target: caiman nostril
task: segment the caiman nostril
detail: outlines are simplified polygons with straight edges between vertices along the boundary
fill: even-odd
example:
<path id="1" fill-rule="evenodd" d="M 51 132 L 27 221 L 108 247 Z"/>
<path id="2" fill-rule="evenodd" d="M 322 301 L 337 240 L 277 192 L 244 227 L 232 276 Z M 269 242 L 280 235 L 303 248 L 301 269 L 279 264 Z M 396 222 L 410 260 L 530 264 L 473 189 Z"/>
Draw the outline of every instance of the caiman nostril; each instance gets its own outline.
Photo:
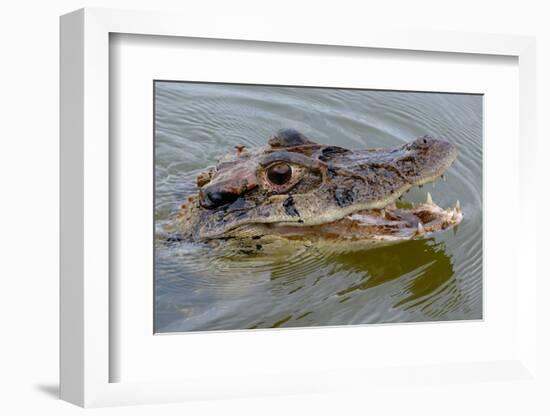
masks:
<path id="1" fill-rule="evenodd" d="M 217 189 L 213 189 L 209 190 L 204 190 L 201 194 L 201 205 L 206 208 L 213 208 L 228 204 L 235 201 L 238 197 L 238 194 L 235 193 Z"/>

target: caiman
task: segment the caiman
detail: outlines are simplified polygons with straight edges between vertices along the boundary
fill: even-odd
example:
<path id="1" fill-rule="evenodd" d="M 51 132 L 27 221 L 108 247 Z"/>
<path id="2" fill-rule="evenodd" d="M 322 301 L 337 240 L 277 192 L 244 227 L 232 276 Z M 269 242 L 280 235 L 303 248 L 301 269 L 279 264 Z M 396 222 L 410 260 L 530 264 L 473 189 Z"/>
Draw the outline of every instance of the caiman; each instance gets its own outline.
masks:
<path id="1" fill-rule="evenodd" d="M 251 242 L 252 246 L 261 247 L 258 242 L 265 239 L 382 242 L 391 242 L 423 237 L 454 227 L 464 219 L 458 200 L 455 207 L 445 209 L 434 203 L 429 193 L 424 203 L 406 207 L 396 201 L 413 187 L 435 181 L 444 175 L 457 156 L 457 149 L 452 143 L 425 135 L 401 146 L 356 150 L 316 143 L 295 130 L 286 129 L 280 131 L 269 140 L 267 146 L 254 149 L 238 146 L 235 152 L 226 156 L 215 165 L 197 176 L 197 192 L 182 204 L 174 219 L 171 229 L 182 240 L 196 242 L 226 241 L 232 239 Z"/>

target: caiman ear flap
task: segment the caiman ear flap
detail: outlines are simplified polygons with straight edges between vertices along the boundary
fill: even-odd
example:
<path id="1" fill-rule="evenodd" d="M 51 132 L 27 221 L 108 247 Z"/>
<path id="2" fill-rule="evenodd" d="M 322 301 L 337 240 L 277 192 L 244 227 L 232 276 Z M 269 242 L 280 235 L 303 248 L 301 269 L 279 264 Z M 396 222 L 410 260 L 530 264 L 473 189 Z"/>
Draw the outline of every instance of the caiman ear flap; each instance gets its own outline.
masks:
<path id="1" fill-rule="evenodd" d="M 311 141 L 301 133 L 293 129 L 282 129 L 277 132 L 268 142 L 270 146 L 275 148 L 284 147 L 292 147 L 310 144 L 316 144 L 315 142 Z"/>

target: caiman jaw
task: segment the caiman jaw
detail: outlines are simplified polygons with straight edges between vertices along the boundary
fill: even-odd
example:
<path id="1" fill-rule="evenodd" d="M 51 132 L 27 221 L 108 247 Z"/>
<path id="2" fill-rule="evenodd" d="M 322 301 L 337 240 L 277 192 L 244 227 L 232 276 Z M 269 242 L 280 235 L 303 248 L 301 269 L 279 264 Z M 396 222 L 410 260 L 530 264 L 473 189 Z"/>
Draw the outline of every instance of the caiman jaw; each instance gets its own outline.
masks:
<path id="1" fill-rule="evenodd" d="M 424 235 L 454 227 L 462 221 L 463 213 L 458 200 L 455 207 L 444 209 L 434 203 L 430 194 L 428 192 L 426 202 L 415 206 L 409 209 L 401 208 L 397 208 L 395 204 L 391 204 L 384 209 L 375 211 L 358 212 L 347 217 L 345 221 L 351 221 L 355 223 L 359 234 L 372 233 L 376 239 L 385 240 L 408 238 Z M 359 232 L 364 228 L 363 233 Z"/>
<path id="2" fill-rule="evenodd" d="M 325 238 L 331 238 L 349 240 L 364 240 L 387 241 L 407 239 L 424 236 L 431 233 L 451 228 L 459 224 L 464 217 L 458 200 L 455 207 L 444 209 L 434 203 L 428 191 L 426 202 L 410 208 L 398 208 L 394 202 L 382 209 L 365 210 L 356 212 L 334 222 L 308 227 L 300 227 L 299 231 L 296 227 L 273 224 L 269 227 L 276 233 L 289 237 L 302 235 L 319 235 Z"/>
<path id="3" fill-rule="evenodd" d="M 368 175 L 371 169 L 375 169 L 374 179 L 379 182 L 380 188 L 384 187 L 384 173 L 397 172 L 399 177 L 405 179 L 404 183 L 390 194 L 364 201 L 358 201 L 349 206 L 334 210 L 328 210 L 315 218 L 301 224 L 279 222 L 267 225 L 273 232 L 287 236 L 314 234 L 348 240 L 396 240 L 413 238 L 454 227 L 462 221 L 463 214 L 458 201 L 453 209 L 444 209 L 433 202 L 429 192 L 424 203 L 415 205 L 397 202 L 400 197 L 412 188 L 433 182 L 444 176 L 457 156 L 457 149 L 448 142 L 424 137 L 404 146 L 388 150 L 368 150 L 355 152 L 354 164 L 347 169 L 356 169 L 353 173 Z M 414 163 L 412 169 L 407 163 L 413 156 L 424 163 Z"/>

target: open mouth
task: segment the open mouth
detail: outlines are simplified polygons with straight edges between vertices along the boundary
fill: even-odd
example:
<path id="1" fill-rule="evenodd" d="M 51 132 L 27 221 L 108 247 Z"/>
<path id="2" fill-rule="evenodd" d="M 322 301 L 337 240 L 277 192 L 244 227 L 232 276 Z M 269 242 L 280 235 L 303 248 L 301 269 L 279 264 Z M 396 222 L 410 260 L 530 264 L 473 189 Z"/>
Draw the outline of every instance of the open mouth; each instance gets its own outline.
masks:
<path id="1" fill-rule="evenodd" d="M 451 228 L 459 224 L 464 217 L 458 200 L 454 208 L 443 208 L 434 203 L 428 191 L 425 203 L 415 204 L 403 202 L 393 202 L 381 209 L 374 209 L 358 211 L 333 222 L 310 226 L 296 227 L 280 224 L 270 224 L 270 228 L 279 234 L 289 237 L 296 236 L 318 235 L 327 238 L 354 240 L 373 240 L 384 241 L 399 240 L 422 237 L 435 232 Z"/>

